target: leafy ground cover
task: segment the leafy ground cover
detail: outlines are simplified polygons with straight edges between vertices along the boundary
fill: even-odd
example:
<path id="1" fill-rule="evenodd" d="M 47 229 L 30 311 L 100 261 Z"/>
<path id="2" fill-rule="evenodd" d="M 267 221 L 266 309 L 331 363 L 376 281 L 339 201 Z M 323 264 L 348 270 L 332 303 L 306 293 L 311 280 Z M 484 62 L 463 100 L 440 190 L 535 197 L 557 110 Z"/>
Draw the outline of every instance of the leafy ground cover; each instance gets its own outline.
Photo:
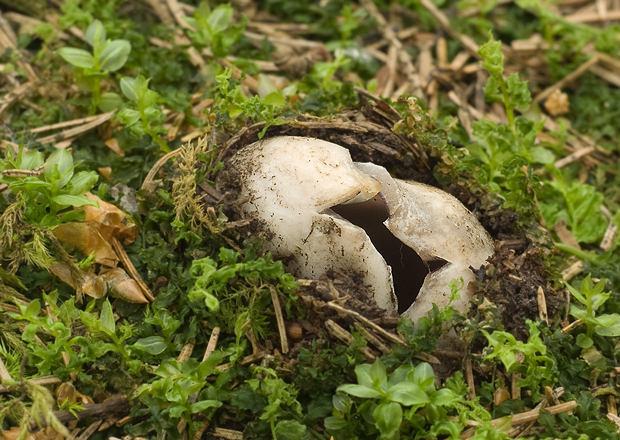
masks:
<path id="1" fill-rule="evenodd" d="M 0 1 L 1 137 L 0 182 L 0 426 L 2 438 L 64 438 L 393 439 L 620 438 L 617 412 L 620 326 L 619 186 L 617 113 L 620 81 L 620 11 L 615 1 L 400 0 L 391 2 L 329 0 L 311 3 L 286 0 L 180 3 L 176 0 Z M 419 180 L 451 192 L 475 213 L 494 239 L 496 251 L 471 285 L 450 284 L 454 295 L 467 288 L 477 294 L 470 314 L 435 308 L 417 323 L 385 314 L 360 299 L 364 289 L 349 275 L 330 271 L 318 280 L 296 279 L 261 248 L 265 236 L 257 224 L 241 214 L 233 180 L 227 180 L 226 160 L 241 146 L 277 135 L 310 135 L 347 146 L 355 159 L 383 164 L 397 177 Z M 464 342 L 457 351 L 438 346 L 438 339 L 451 330 Z"/>

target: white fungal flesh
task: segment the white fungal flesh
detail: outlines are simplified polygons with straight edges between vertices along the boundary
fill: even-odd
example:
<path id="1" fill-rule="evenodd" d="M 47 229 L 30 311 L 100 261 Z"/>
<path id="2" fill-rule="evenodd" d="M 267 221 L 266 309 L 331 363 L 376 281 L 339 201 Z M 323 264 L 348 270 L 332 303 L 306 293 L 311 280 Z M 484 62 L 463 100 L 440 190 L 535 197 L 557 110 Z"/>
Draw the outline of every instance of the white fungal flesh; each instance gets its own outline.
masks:
<path id="1" fill-rule="evenodd" d="M 447 304 L 450 291 L 447 286 L 451 279 L 463 277 L 466 284 L 475 277 L 468 266 L 479 267 L 493 253 L 492 242 L 488 234 L 473 215 L 454 197 L 438 189 L 421 184 L 393 179 L 384 168 L 370 163 L 353 163 L 348 150 L 335 144 L 313 138 L 281 137 L 257 142 L 240 150 L 229 163 L 240 179 L 242 195 L 249 199 L 242 207 L 247 213 L 252 213 L 265 223 L 269 236 L 265 248 L 275 256 L 289 259 L 288 269 L 299 277 L 315 279 L 330 269 L 360 274 L 378 306 L 389 312 L 399 309 L 393 286 L 391 269 L 375 247 L 365 230 L 348 221 L 330 209 L 338 205 L 365 202 L 378 195 L 386 203 L 389 216 L 384 223 L 391 233 L 425 260 L 444 259 L 448 264 L 427 275 L 416 300 L 403 314 L 415 320 L 425 315 L 434 303 L 441 307 Z M 468 308 L 470 296 L 464 288 L 455 307 L 463 312 Z"/>

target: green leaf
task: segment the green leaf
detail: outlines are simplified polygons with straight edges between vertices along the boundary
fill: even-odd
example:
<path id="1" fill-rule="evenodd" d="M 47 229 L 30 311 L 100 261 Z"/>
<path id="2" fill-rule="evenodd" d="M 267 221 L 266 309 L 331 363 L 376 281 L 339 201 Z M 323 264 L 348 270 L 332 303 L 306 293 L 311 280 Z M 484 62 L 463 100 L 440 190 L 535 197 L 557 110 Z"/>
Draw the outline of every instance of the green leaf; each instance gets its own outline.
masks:
<path id="1" fill-rule="evenodd" d="M 44 166 L 44 174 L 48 182 L 55 182 L 58 189 L 61 188 L 68 182 L 69 182 L 73 175 L 73 167 L 74 165 L 71 153 L 64 149 L 56 149 L 48 158 Z M 55 173 L 56 169 L 60 176 L 60 179 L 56 181 L 56 177 Z"/>
<path id="2" fill-rule="evenodd" d="M 489 72 L 492 76 L 501 76 L 503 72 L 503 68 L 504 56 L 501 50 L 502 41 L 494 41 L 491 34 L 489 41 L 481 46 L 478 51 L 479 54 L 484 60 L 482 64 L 483 68 Z"/>
<path id="3" fill-rule="evenodd" d="M 532 148 L 531 152 L 533 160 L 538 163 L 545 164 L 545 165 L 553 163 L 555 160 L 555 155 L 548 149 L 541 146 L 537 146 Z"/>
<path id="4" fill-rule="evenodd" d="M 389 375 L 388 385 L 390 388 L 399 383 L 407 381 L 408 375 L 414 371 L 414 367 L 410 365 L 401 365 Z"/>
<path id="5" fill-rule="evenodd" d="M 194 15 L 197 19 L 206 21 L 209 17 L 211 13 L 211 9 L 209 5 L 208 1 L 202 1 L 199 5 L 194 11 Z"/>
<path id="6" fill-rule="evenodd" d="M 104 43 L 106 39 L 106 33 L 105 29 L 102 24 L 100 20 L 94 20 L 89 26 L 86 31 L 85 36 L 88 43 L 93 47 L 98 46 Z"/>
<path id="7" fill-rule="evenodd" d="M 379 389 L 385 391 L 387 390 L 387 376 L 386 367 L 380 359 L 376 359 L 376 360 L 371 366 L 370 370 L 370 374 L 373 385 L 374 388 Z"/>
<path id="8" fill-rule="evenodd" d="M 100 98 L 99 107 L 102 111 L 107 112 L 113 111 L 117 109 L 123 102 L 122 97 L 116 93 L 111 92 L 107 92 L 102 94 Z"/>
<path id="9" fill-rule="evenodd" d="M 233 7 L 229 4 L 222 4 L 213 10 L 213 11 L 209 16 L 207 20 L 208 25 L 210 28 L 211 34 L 216 34 L 221 32 L 227 28 L 232 21 L 233 13 Z"/>
<path id="10" fill-rule="evenodd" d="M 167 349 L 167 345 L 166 341 L 163 337 L 159 336 L 149 336 L 151 337 L 141 338 L 132 346 L 139 350 L 147 353 L 151 355 L 156 356 L 162 353 Z"/>
<path id="11" fill-rule="evenodd" d="M 62 206 L 71 206 L 78 207 L 87 205 L 88 206 L 98 206 L 98 202 L 94 200 L 89 199 L 83 196 L 78 196 L 67 194 L 55 196 L 52 199 L 54 202 Z"/>
<path id="12" fill-rule="evenodd" d="M 94 172 L 81 171 L 72 177 L 67 186 L 67 192 L 72 195 L 77 196 L 81 196 L 85 194 L 91 190 L 98 180 L 98 175 Z M 98 206 L 98 204 L 94 204 L 96 205 L 91 206 Z"/>
<path id="13" fill-rule="evenodd" d="M 125 108 L 118 112 L 117 117 L 120 123 L 127 127 L 129 127 L 137 123 L 140 119 L 140 115 L 139 111 L 133 109 Z"/>
<path id="14" fill-rule="evenodd" d="M 593 311 L 595 311 L 601 306 L 610 298 L 611 294 L 610 292 L 606 293 L 591 293 L 591 307 Z"/>
<path id="15" fill-rule="evenodd" d="M 405 406 L 421 406 L 431 402 L 430 398 L 418 385 L 410 382 L 402 382 L 393 386 L 388 390 L 386 398 L 391 401 L 400 403 Z"/>
<path id="16" fill-rule="evenodd" d="M 369 364 L 360 364 L 355 367 L 355 373 L 359 384 L 367 387 L 372 388 L 373 386 L 373 381 L 371 377 L 370 371 L 371 367 Z"/>
<path id="17" fill-rule="evenodd" d="M 446 388 L 437 391 L 431 394 L 430 399 L 432 404 L 439 406 L 448 406 L 456 403 L 460 401 L 460 397 L 451 390 Z"/>
<path id="18" fill-rule="evenodd" d="M 37 317 L 40 311 L 41 307 L 39 300 L 37 299 L 38 300 L 31 301 L 25 309 L 22 309 L 23 311 L 22 313 L 26 319 L 33 319 Z M 23 307 L 21 306 L 20 306 L 20 310 Z"/>
<path id="19" fill-rule="evenodd" d="M 366 398 L 372 398 L 381 397 L 381 393 L 375 389 L 362 385 L 350 384 L 346 384 L 338 387 L 336 392 L 343 392 L 357 397 Z"/>
<path id="20" fill-rule="evenodd" d="M 32 170 L 44 164 L 44 159 L 43 155 L 39 152 L 35 150 L 30 150 L 21 154 L 20 169 L 27 170 Z"/>
<path id="21" fill-rule="evenodd" d="M 569 284 L 565 282 L 566 287 L 568 288 L 571 293 L 581 304 L 585 305 L 589 302 L 588 301 L 579 290 L 578 290 Z"/>
<path id="22" fill-rule="evenodd" d="M 64 60 L 68 62 L 74 66 L 86 69 L 90 69 L 94 67 L 96 62 L 93 56 L 88 52 L 82 49 L 68 47 L 64 47 L 57 50 L 57 52 Z"/>
<path id="23" fill-rule="evenodd" d="M 578 334 L 576 338 L 575 343 L 578 347 L 584 348 L 588 348 L 592 346 L 593 344 L 593 339 L 586 335 L 587 334 L 581 333 L 583 334 Z"/>
<path id="24" fill-rule="evenodd" d="M 336 410 L 346 414 L 350 411 L 352 405 L 351 400 L 348 395 L 336 393 L 332 398 L 332 402 L 333 406 Z"/>
<path id="25" fill-rule="evenodd" d="M 506 84 L 507 86 L 511 104 L 513 105 L 521 111 L 525 111 L 528 109 L 531 102 L 531 95 L 529 90 L 527 86 L 527 81 L 520 81 L 518 73 L 512 73 L 506 80 Z"/>
<path id="26" fill-rule="evenodd" d="M 106 299 L 103 303 L 102 306 L 99 319 L 103 328 L 109 332 L 109 333 L 114 334 L 116 330 L 116 327 L 113 310 L 109 300 Z"/>
<path id="27" fill-rule="evenodd" d="M 599 315 L 596 319 L 598 325 L 594 329 L 596 333 L 602 336 L 613 337 L 620 336 L 620 314 L 606 314 L 604 315 Z"/>
<path id="28" fill-rule="evenodd" d="M 435 390 L 434 381 L 435 377 L 434 372 L 430 364 L 423 362 L 415 367 L 414 375 L 415 379 L 415 383 L 419 385 L 421 389 L 428 393 Z M 409 376 L 409 382 L 411 379 Z"/>
<path id="29" fill-rule="evenodd" d="M 131 51 L 131 45 L 129 41 L 125 40 L 115 40 L 107 42 L 99 57 L 101 71 L 102 70 L 112 72 L 117 70 L 124 66 Z"/>
<path id="30" fill-rule="evenodd" d="M 210 408 L 217 408 L 221 407 L 222 403 L 222 402 L 214 400 L 204 400 L 195 403 L 191 405 L 191 413 L 193 414 L 198 413 Z"/>
<path id="31" fill-rule="evenodd" d="M 391 440 L 395 440 L 399 438 L 401 422 L 402 424 L 403 412 L 402 408 L 399 404 L 391 402 L 393 403 L 383 403 L 377 406 L 377 407 L 374 411 L 373 415 L 376 421 L 376 425 L 381 434 L 381 439 Z"/>
<path id="32" fill-rule="evenodd" d="M 35 177 L 29 177 L 27 178 L 23 178 L 10 183 L 9 186 L 13 192 L 26 191 L 37 191 L 43 188 L 51 188 L 52 184 L 48 182 L 43 181 Z"/>
<path id="33" fill-rule="evenodd" d="M 138 101 L 138 95 L 134 87 L 135 83 L 135 78 L 123 77 L 120 82 L 121 89 L 124 95 L 129 99 L 136 102 Z"/>
<path id="34" fill-rule="evenodd" d="M 340 418 L 331 416 L 324 419 L 324 425 L 326 429 L 335 431 L 345 429 L 349 424 L 347 420 Z"/>
<path id="35" fill-rule="evenodd" d="M 295 420 L 283 420 L 278 422 L 275 428 L 276 436 L 278 440 L 300 440 L 305 433 L 307 429 L 305 425 L 302 424 Z"/>

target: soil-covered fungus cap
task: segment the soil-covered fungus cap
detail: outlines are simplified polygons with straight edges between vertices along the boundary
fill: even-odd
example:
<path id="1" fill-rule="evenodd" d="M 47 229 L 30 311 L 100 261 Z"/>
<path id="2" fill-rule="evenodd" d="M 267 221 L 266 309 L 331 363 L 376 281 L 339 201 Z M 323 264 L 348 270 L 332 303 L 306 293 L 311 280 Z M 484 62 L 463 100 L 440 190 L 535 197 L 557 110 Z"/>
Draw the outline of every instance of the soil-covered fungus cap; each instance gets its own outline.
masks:
<path id="1" fill-rule="evenodd" d="M 241 149 L 228 163 L 241 188 L 241 195 L 247 199 L 241 209 L 262 221 L 267 232 L 266 249 L 276 257 L 287 259 L 287 269 L 299 277 L 316 279 L 331 268 L 359 277 L 372 294 L 378 306 L 389 312 L 396 311 L 415 320 L 427 313 L 434 303 L 441 307 L 447 304 L 450 292 L 447 284 L 453 279 L 463 277 L 465 285 L 475 277 L 470 267 L 480 267 L 493 252 L 492 240 L 474 216 L 454 197 L 438 189 L 423 184 L 393 179 L 385 168 L 371 163 L 354 163 L 347 149 L 332 143 L 312 138 L 294 137 L 277 137 L 257 142 Z M 463 288 L 460 299 L 453 305 L 459 310 L 467 311 L 471 295 Z"/>

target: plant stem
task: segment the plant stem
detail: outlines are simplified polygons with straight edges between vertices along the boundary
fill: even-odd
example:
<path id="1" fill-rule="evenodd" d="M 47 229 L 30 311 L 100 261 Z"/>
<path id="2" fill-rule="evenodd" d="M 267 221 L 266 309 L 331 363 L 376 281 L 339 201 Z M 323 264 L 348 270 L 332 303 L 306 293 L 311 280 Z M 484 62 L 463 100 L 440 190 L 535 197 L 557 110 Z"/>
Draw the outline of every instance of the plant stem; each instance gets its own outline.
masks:
<path id="1" fill-rule="evenodd" d="M 561 243 L 554 243 L 554 246 L 564 252 L 568 253 L 577 257 L 581 259 L 589 262 L 597 266 L 601 266 L 601 262 L 594 256 L 590 253 Z"/>

